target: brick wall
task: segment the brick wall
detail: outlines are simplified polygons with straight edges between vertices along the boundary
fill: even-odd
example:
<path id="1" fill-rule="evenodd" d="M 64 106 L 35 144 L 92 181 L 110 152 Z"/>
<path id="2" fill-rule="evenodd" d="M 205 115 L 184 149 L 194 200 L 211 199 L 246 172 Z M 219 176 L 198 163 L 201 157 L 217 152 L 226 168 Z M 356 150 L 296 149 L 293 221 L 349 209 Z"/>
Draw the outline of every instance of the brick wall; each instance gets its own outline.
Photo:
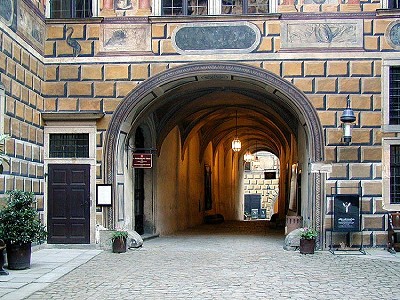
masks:
<path id="1" fill-rule="evenodd" d="M 221 55 L 215 54 L 205 57 L 198 55 L 182 56 L 177 53 L 172 43 L 173 30 L 181 23 L 165 18 L 140 18 L 135 21 L 139 24 L 146 24 L 150 27 L 151 51 L 146 53 L 116 51 L 107 53 L 99 52 L 103 27 L 108 25 L 100 19 L 69 23 L 48 22 L 44 56 L 32 53 L 25 44 L 19 42 L 4 31 L 0 29 L 0 76 L 6 90 L 5 109 L 5 133 L 12 135 L 6 144 L 6 152 L 11 158 L 11 165 L 4 170 L 7 175 L 0 178 L 0 191 L 16 188 L 25 188 L 43 196 L 43 125 L 40 118 L 40 112 L 105 112 L 106 116 L 97 122 L 97 178 L 102 181 L 102 149 L 104 135 L 116 106 L 141 82 L 165 70 L 191 61 L 224 60 L 240 62 L 265 69 L 291 82 L 306 94 L 317 110 L 324 129 L 326 161 L 333 163 L 333 172 L 328 175 L 325 189 L 329 193 L 331 186 L 359 185 L 363 187 L 364 209 L 367 216 L 363 225 L 370 244 L 384 245 L 384 212 L 382 208 L 382 137 L 396 136 L 394 133 L 383 133 L 381 129 L 382 119 L 381 79 L 382 53 L 394 53 L 394 49 L 388 44 L 385 35 L 388 25 L 397 18 L 391 16 L 377 16 L 367 13 L 363 15 L 349 15 L 349 19 L 361 18 L 362 22 L 362 47 L 351 52 L 336 53 L 329 49 L 281 51 L 282 21 L 275 16 L 264 18 L 246 15 L 246 21 L 255 24 L 260 31 L 260 44 L 253 52 L 245 55 Z M 351 146 L 344 146 L 341 142 L 340 116 L 346 104 L 348 94 L 357 117 Z M 362 1 L 361 4 L 341 4 L 328 9 L 335 11 L 372 11 L 380 4 L 375 1 Z M 70 37 L 80 44 L 80 52 L 76 55 L 67 41 L 69 27 L 74 30 Z M 301 11 L 326 11 L 328 6 L 304 5 Z M 302 19 L 301 14 L 285 14 L 282 18 Z M 338 18 L 337 14 L 327 14 L 326 18 Z M 114 24 L 125 23 L 122 18 L 115 20 Z M 207 22 L 198 18 L 196 22 Z"/>
<path id="2" fill-rule="evenodd" d="M 43 209 L 44 179 L 43 154 L 43 125 L 41 120 L 40 113 L 44 108 L 44 99 L 42 95 L 42 86 L 44 78 L 44 65 L 40 56 L 35 55 L 4 32 L 0 30 L 0 80 L 4 85 L 5 89 L 4 114 L 4 133 L 10 135 L 10 138 L 5 141 L 5 152 L 10 158 L 10 165 L 4 165 L 4 175 L 0 176 L 0 194 L 4 194 L 7 190 L 17 189 L 35 192 L 37 196 L 39 209 Z"/>

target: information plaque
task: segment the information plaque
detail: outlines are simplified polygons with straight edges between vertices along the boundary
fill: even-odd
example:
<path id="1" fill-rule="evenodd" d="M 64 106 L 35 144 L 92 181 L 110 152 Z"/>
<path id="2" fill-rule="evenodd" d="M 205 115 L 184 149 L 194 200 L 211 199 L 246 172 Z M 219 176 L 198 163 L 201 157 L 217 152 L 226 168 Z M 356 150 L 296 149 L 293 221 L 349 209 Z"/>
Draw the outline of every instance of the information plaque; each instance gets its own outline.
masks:
<path id="1" fill-rule="evenodd" d="M 359 194 L 341 194 L 334 196 L 334 218 L 333 231 L 340 232 L 356 232 L 360 231 L 360 209 Z"/>
<path id="2" fill-rule="evenodd" d="M 152 154 L 142 153 L 133 153 L 132 167 L 135 168 L 152 168 Z"/>

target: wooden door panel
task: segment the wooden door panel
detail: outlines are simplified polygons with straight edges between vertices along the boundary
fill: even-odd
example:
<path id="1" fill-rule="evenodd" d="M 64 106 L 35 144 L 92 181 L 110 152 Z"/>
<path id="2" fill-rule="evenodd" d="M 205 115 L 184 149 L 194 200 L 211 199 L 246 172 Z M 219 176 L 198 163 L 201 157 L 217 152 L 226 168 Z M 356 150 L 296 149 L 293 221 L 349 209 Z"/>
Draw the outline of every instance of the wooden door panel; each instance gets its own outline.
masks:
<path id="1" fill-rule="evenodd" d="M 75 238 L 84 238 L 84 235 L 81 234 L 84 232 L 85 228 L 84 224 L 79 224 L 73 223 L 71 226 L 71 236 Z"/>
<path id="2" fill-rule="evenodd" d="M 62 243 L 69 244 L 90 243 L 90 203 L 89 199 L 90 191 L 90 165 L 57 165 L 49 164 L 48 199 L 48 228 L 49 234 L 48 239 L 48 243 Z"/>
<path id="3" fill-rule="evenodd" d="M 71 218 L 78 219 L 85 220 L 85 212 L 82 208 L 87 200 L 86 197 L 87 197 L 86 193 L 84 189 L 77 189 L 73 188 L 75 189 L 71 189 L 70 210 L 70 214 Z"/>
<path id="4" fill-rule="evenodd" d="M 49 193 L 49 197 L 52 196 L 52 214 L 53 218 L 61 218 L 66 216 L 67 214 L 67 190 L 64 188 L 54 188 L 53 193 L 50 195 Z"/>
<path id="5" fill-rule="evenodd" d="M 71 170 L 71 183 L 74 184 L 81 185 L 84 181 L 85 176 L 85 172 L 81 170 Z"/>
<path id="6" fill-rule="evenodd" d="M 56 219 L 52 225 L 51 230 L 49 228 L 49 231 L 52 231 L 52 235 L 55 237 L 62 238 L 66 239 L 67 238 L 67 234 L 65 224 L 65 222 L 63 222 L 57 223 Z"/>
<path id="7" fill-rule="evenodd" d="M 53 184 L 57 184 L 66 185 L 67 179 L 67 174 L 66 170 L 54 170 L 53 173 Z"/>

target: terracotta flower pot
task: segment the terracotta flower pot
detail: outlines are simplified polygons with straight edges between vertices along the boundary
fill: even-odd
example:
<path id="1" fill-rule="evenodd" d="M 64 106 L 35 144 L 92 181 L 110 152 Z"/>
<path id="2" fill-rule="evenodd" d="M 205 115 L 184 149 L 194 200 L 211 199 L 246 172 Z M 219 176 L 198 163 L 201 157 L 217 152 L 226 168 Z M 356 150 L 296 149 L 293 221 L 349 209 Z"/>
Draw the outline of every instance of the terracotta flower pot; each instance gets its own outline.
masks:
<path id="1" fill-rule="evenodd" d="M 315 247 L 316 243 L 316 240 L 314 239 L 300 239 L 300 253 L 303 254 L 314 254 Z"/>
<path id="2" fill-rule="evenodd" d="M 126 252 L 126 238 L 115 238 L 112 244 L 112 249 L 114 253 L 122 253 Z"/>

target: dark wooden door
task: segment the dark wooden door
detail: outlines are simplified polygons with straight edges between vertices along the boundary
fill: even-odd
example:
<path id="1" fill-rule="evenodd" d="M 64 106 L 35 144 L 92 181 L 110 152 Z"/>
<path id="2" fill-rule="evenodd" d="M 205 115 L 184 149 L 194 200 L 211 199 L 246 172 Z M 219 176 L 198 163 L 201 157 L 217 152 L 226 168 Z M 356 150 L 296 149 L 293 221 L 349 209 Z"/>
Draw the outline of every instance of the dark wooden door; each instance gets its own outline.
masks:
<path id="1" fill-rule="evenodd" d="M 261 205 L 261 195 L 257 194 L 246 194 L 245 197 L 244 207 L 244 211 L 249 214 L 253 213 L 252 212 L 252 209 L 258 209 L 259 214 L 260 213 Z"/>
<path id="2" fill-rule="evenodd" d="M 90 165 L 62 164 L 50 164 L 48 167 L 48 243 L 59 244 L 85 244 L 90 243 L 90 177 Z"/>
<path id="3" fill-rule="evenodd" d="M 135 197 L 134 201 L 135 205 L 135 231 L 139 234 L 144 234 L 144 170 L 142 169 L 135 169 Z"/>
<path id="4" fill-rule="evenodd" d="M 144 170 L 139 168 L 135 168 L 134 174 L 135 178 L 134 187 L 134 196 L 135 218 L 135 231 L 139 234 L 144 234 L 144 201 L 145 196 L 144 177 Z M 139 148 L 144 148 L 144 137 L 142 129 L 138 128 L 135 134 L 135 147 L 141 149 Z"/>

